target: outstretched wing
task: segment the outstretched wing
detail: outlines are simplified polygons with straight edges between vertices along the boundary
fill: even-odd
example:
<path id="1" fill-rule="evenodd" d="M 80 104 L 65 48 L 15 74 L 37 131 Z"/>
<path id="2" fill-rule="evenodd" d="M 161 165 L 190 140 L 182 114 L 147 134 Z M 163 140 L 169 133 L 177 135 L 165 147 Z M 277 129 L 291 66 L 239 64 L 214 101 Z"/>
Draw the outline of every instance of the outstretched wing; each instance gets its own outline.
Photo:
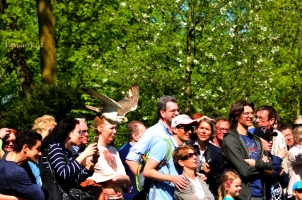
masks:
<path id="1" fill-rule="evenodd" d="M 139 95 L 139 86 L 136 84 L 135 84 L 131 86 L 124 99 L 123 99 L 118 102 L 121 107 L 122 108 L 118 110 L 118 115 L 123 116 L 125 116 L 128 112 L 133 111 L 137 108 Z"/>
<path id="2" fill-rule="evenodd" d="M 122 107 L 116 102 L 112 99 L 104 95 L 98 93 L 93 90 L 85 88 L 82 88 L 83 91 L 88 94 L 102 101 L 101 107 L 103 107 L 102 113 L 103 112 L 118 112 L 116 111 Z"/>

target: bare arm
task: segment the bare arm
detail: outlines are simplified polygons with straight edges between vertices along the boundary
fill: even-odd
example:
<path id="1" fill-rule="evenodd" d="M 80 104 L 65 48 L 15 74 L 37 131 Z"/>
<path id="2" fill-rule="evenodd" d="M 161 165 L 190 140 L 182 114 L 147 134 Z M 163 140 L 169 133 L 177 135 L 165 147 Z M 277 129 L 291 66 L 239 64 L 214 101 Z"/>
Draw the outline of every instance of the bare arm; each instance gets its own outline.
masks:
<path id="1" fill-rule="evenodd" d="M 0 200 L 27 200 L 27 199 L 20 197 L 13 196 L 0 194 Z"/>
<path id="2" fill-rule="evenodd" d="M 149 158 L 146 163 L 145 167 L 144 168 L 143 175 L 146 177 L 156 181 L 167 181 L 171 182 L 180 190 L 182 189 L 180 188 L 185 188 L 188 186 L 188 182 L 187 182 L 185 177 L 181 175 L 175 176 L 174 176 L 167 174 L 160 173 L 160 172 L 156 170 L 156 166 L 157 167 L 159 163 L 158 162 L 154 160 Z"/>
<path id="3" fill-rule="evenodd" d="M 138 162 L 130 160 L 127 160 L 125 161 L 126 163 L 129 167 L 129 168 L 134 175 L 135 176 L 136 175 L 139 164 Z"/>

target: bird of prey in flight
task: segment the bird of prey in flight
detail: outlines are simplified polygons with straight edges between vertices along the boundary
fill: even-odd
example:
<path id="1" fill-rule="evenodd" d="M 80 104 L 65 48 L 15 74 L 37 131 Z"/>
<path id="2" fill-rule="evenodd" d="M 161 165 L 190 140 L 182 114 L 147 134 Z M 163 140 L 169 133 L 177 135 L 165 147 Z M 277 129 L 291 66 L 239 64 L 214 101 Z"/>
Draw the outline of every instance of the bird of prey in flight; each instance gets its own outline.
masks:
<path id="1" fill-rule="evenodd" d="M 97 113 L 98 116 L 103 117 L 107 120 L 112 124 L 120 124 L 128 121 L 126 117 L 125 116 L 128 112 L 133 111 L 137 108 L 138 102 L 139 92 L 139 88 L 137 84 L 135 84 L 131 86 L 123 99 L 117 102 L 110 98 L 102 94 L 100 94 L 93 90 L 85 88 L 82 88 L 83 91 L 91 96 L 92 96 L 102 101 L 102 102 L 99 107 L 95 107 L 87 105 L 85 107 Z"/>

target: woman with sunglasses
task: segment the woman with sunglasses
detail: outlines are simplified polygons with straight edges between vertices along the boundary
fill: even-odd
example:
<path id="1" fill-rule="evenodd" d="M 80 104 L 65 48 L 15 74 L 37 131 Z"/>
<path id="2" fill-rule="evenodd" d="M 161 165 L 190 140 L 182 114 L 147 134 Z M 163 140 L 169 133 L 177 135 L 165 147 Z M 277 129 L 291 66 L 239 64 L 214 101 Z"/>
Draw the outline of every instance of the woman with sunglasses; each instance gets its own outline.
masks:
<path id="1" fill-rule="evenodd" d="M 196 174 L 196 169 L 198 165 L 198 159 L 197 155 L 194 150 L 194 147 L 187 145 L 183 146 L 181 146 L 176 148 L 173 153 L 173 161 L 175 165 L 176 166 L 182 168 L 183 172 L 183 176 L 186 178 L 189 183 L 188 187 L 184 189 L 180 190 L 176 189 L 174 193 L 175 199 L 178 200 L 190 200 L 194 199 L 203 200 L 214 200 L 214 196 L 213 195 L 208 188 L 207 184 L 198 176 Z"/>
<path id="2" fill-rule="evenodd" d="M 205 118 L 201 118 L 202 114 L 197 113 L 192 116 L 192 119 L 198 120 L 199 124 L 195 130 L 196 141 L 193 142 L 193 146 L 195 147 L 198 158 L 198 163 L 197 172 L 206 175 L 207 179 L 207 183 L 211 192 L 213 193 L 215 197 L 218 197 L 218 187 L 220 184 L 220 179 L 223 173 L 227 168 L 227 167 L 223 159 L 222 152 L 221 148 L 214 145 L 210 140 L 215 137 L 215 128 L 214 124 L 211 119 Z"/>

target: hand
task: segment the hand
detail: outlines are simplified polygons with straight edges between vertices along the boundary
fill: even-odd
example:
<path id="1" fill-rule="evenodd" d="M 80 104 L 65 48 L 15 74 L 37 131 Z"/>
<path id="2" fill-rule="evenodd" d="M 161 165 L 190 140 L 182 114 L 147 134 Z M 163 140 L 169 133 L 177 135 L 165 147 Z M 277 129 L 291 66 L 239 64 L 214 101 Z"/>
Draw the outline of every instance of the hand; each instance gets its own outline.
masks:
<path id="1" fill-rule="evenodd" d="M 172 176 L 172 180 L 171 181 L 180 192 L 181 190 L 182 189 L 187 188 L 189 183 L 188 183 L 186 178 L 182 175 L 178 175 L 180 176 Z"/>
<path id="2" fill-rule="evenodd" d="M 86 155 L 84 156 L 86 157 L 96 154 L 97 150 L 98 150 L 97 147 L 97 143 L 93 143 L 87 146 L 82 154 Z"/>
<path id="3" fill-rule="evenodd" d="M 262 160 L 264 162 L 269 162 L 269 158 L 267 156 L 263 155 Z"/>
<path id="4" fill-rule="evenodd" d="M 206 175 L 202 173 L 196 173 L 198 177 L 199 176 L 203 181 L 206 181 L 207 179 Z"/>
<path id="5" fill-rule="evenodd" d="M 255 167 L 256 161 L 253 159 L 245 159 L 246 162 L 251 166 Z"/>
<path id="6" fill-rule="evenodd" d="M 283 175 L 284 171 L 283 167 L 282 169 L 281 167 L 279 174 L 280 177 Z"/>
<path id="7" fill-rule="evenodd" d="M 1 128 L 0 131 L 0 139 L 2 139 L 8 135 L 9 135 L 11 131 L 10 130 L 9 128 Z"/>
<path id="8" fill-rule="evenodd" d="M 276 156 L 280 157 L 282 159 L 286 157 L 288 153 L 287 148 L 286 148 L 281 147 L 280 149 L 280 145 L 278 145 L 277 154 Z"/>
<path id="9" fill-rule="evenodd" d="M 211 171 L 209 163 L 205 162 L 203 164 L 203 170 L 206 174 L 210 174 L 211 172 Z"/>

